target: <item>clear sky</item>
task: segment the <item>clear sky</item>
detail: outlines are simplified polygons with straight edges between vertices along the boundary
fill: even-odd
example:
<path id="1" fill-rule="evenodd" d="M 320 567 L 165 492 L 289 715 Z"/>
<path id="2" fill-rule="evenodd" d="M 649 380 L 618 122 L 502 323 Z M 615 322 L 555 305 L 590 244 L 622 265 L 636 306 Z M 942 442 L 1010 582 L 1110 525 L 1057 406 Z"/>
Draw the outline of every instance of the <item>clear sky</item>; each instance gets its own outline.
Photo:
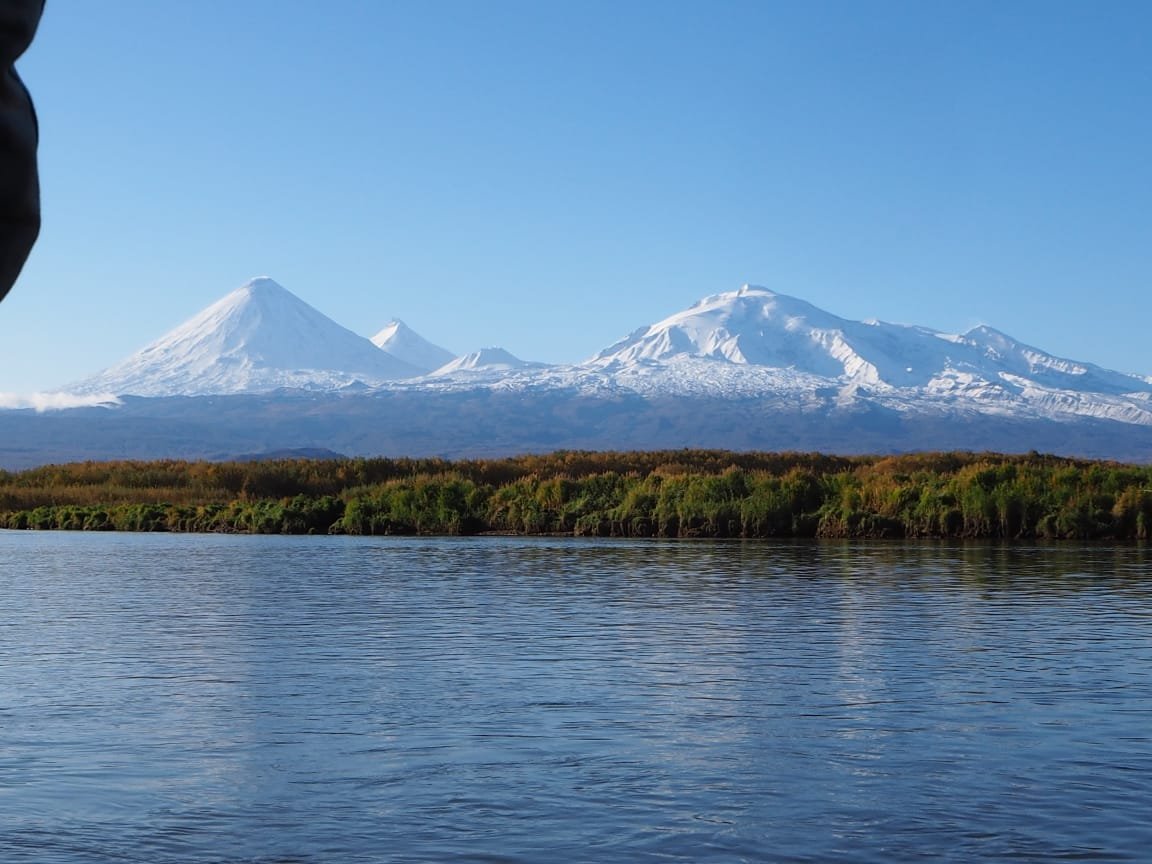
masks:
<path id="1" fill-rule="evenodd" d="M 499 344 L 527 360 L 580 361 L 633 329 L 745 281 L 795 295 L 846 318 L 880 318 L 956 332 L 984 322 L 1057 354 L 1152 376 L 1152 2 L 771 0 L 331 0 L 50 0 L 37 40 L 20 65 L 41 117 L 45 229 L 23 276 L 0 310 L 0 391 L 29 392 L 86 376 L 134 351 L 255 275 L 267 274 L 346 327 L 369 336 L 394 316 L 453 352 Z"/>

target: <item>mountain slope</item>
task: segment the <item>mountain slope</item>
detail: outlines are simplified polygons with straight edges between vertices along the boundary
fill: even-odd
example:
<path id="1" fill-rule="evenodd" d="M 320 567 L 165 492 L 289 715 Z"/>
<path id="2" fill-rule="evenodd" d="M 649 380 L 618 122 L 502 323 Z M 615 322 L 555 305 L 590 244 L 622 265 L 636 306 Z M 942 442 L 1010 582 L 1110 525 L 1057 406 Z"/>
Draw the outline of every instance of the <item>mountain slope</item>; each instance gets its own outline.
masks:
<path id="1" fill-rule="evenodd" d="M 919 327 L 876 321 L 861 322 L 840 318 L 804 301 L 761 288 L 745 286 L 738 291 L 714 295 L 649 327 L 641 328 L 594 356 L 584 365 L 610 371 L 692 357 L 746 366 L 764 366 L 817 376 L 876 391 L 916 388 L 938 393 L 993 383 L 1018 389 L 1026 385 L 1113 395 L 1151 393 L 1149 380 L 1049 355 L 984 326 L 961 336 Z"/>
<path id="2" fill-rule="evenodd" d="M 506 372 L 536 368 L 540 368 L 542 364 L 533 363 L 519 359 L 504 349 L 497 347 L 488 347 L 454 359 L 431 373 L 432 376 L 444 376 L 464 372 Z"/>
<path id="3" fill-rule="evenodd" d="M 755 287 L 714 295 L 626 337 L 580 365 L 561 366 L 527 363 L 500 349 L 485 349 L 427 370 L 438 349 L 397 321 L 376 335 L 385 350 L 339 326 L 267 278 L 244 286 L 129 359 L 72 389 L 75 393 L 126 395 L 119 405 L 87 417 L 152 416 L 152 400 L 161 414 L 179 411 L 190 426 L 217 423 L 221 393 L 260 406 L 243 427 L 273 450 L 302 446 L 324 446 L 350 453 L 414 446 L 410 438 L 397 439 L 401 410 L 425 449 L 478 447 L 511 451 L 563 446 L 603 448 L 667 446 L 776 447 L 854 452 L 878 447 L 899 450 L 962 446 L 1005 450 L 1050 449 L 1099 455 L 1152 453 L 1152 380 L 1051 355 L 986 326 L 953 335 L 922 327 L 841 318 L 794 297 Z M 131 400 L 133 394 L 146 397 L 214 395 L 213 399 Z M 185 435 L 174 416 L 164 422 L 163 437 Z M 312 406 L 294 436 L 286 424 L 307 405 Z M 258 415 L 283 428 L 264 429 Z M 259 452 L 256 441 L 237 452 Z"/>
<path id="4" fill-rule="evenodd" d="M 843 364 L 832 359 L 822 347 L 814 343 L 813 333 L 833 332 L 840 325 L 848 323 L 803 301 L 745 285 L 740 291 L 707 296 L 689 308 L 633 333 L 598 353 L 590 362 L 598 366 L 625 365 L 648 361 L 661 361 L 684 355 L 709 358 L 733 363 L 795 368 L 818 375 L 835 376 L 844 373 Z"/>
<path id="5" fill-rule="evenodd" d="M 430 372 L 454 360 L 456 356 L 451 352 L 428 341 L 409 327 L 402 320 L 394 319 L 369 340 L 378 347 L 398 359 L 425 372 Z"/>
<path id="6" fill-rule="evenodd" d="M 269 278 L 255 278 L 133 355 L 98 374 L 67 389 L 75 393 L 108 393 L 145 396 L 194 395 L 266 392 L 282 388 L 332 390 L 357 385 L 375 386 L 391 380 L 416 376 L 422 371 L 378 349 L 370 342 L 331 320 Z"/>
<path id="7" fill-rule="evenodd" d="M 965 333 L 962 340 L 981 352 L 983 360 L 996 368 L 1001 375 L 1014 375 L 1053 387 L 1078 391 L 1116 394 L 1138 392 L 1152 392 L 1149 380 L 1102 368 L 1094 364 L 1057 357 L 1032 346 L 1024 344 L 991 327 L 981 325 Z"/>

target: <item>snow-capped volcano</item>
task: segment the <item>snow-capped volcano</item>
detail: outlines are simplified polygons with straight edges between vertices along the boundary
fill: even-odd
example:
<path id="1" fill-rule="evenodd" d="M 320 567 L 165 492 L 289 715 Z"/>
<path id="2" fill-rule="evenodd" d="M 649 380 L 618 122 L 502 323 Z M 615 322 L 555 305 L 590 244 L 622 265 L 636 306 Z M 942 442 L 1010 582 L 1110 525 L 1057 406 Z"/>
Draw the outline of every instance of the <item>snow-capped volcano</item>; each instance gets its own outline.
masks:
<path id="1" fill-rule="evenodd" d="M 371 338 L 371 342 L 394 357 L 425 372 L 430 372 L 452 361 L 457 356 L 449 351 L 428 341 L 409 327 L 401 320 L 393 319 Z"/>
<path id="2" fill-rule="evenodd" d="M 924 384 L 945 366 L 954 346 L 939 334 L 925 328 L 843 319 L 799 299 L 754 286 L 744 286 L 740 290 L 706 297 L 688 309 L 639 330 L 596 355 L 590 363 L 602 366 L 628 365 L 643 361 L 662 361 L 685 355 L 745 365 L 765 366 L 861 384 L 901 386 Z"/>
<path id="3" fill-rule="evenodd" d="M 990 383 L 1016 385 L 1024 381 L 1044 387 L 1115 394 L 1152 392 L 1148 380 L 1056 357 L 1016 341 L 986 326 L 958 336 L 922 327 L 875 321 L 851 321 L 824 311 L 800 299 L 751 285 L 738 290 L 707 297 L 687 309 L 639 330 L 594 356 L 584 365 L 609 371 L 666 362 L 676 358 L 704 358 L 732 364 L 772 367 L 880 390 L 922 388 L 936 392 Z"/>
<path id="4" fill-rule="evenodd" d="M 262 277 L 251 280 L 141 350 L 91 378 L 67 388 L 71 392 L 150 396 L 262 393 L 284 388 L 332 390 L 359 384 L 373 386 L 392 380 L 417 376 L 423 371 L 380 350 L 368 340 L 342 327 L 269 278 Z"/>
<path id="5" fill-rule="evenodd" d="M 738 291 L 708 296 L 687 309 L 647 327 L 643 327 L 600 352 L 589 363 L 600 366 L 625 365 L 646 361 L 662 361 L 684 355 L 703 357 L 735 363 L 794 368 L 824 376 L 839 376 L 846 372 L 846 364 L 840 358 L 850 353 L 836 339 L 848 322 L 800 300 L 757 287 L 745 286 Z"/>
<path id="6" fill-rule="evenodd" d="M 430 374 L 434 376 L 443 376 L 463 372 L 502 372 L 535 368 L 540 368 L 543 364 L 528 362 L 516 357 L 509 352 L 499 347 L 488 347 L 454 359 Z"/>
<path id="7" fill-rule="evenodd" d="M 256 393 L 254 400 L 228 403 L 263 417 L 251 434 L 268 441 L 292 412 L 320 411 L 315 426 L 349 437 L 339 448 L 360 453 L 395 445 L 399 418 L 412 425 L 411 440 L 434 451 L 449 444 L 437 424 L 453 425 L 480 450 L 544 447 L 694 446 L 825 448 L 840 450 L 973 446 L 1000 449 L 1061 447 L 1070 452 L 1147 454 L 1152 459 L 1152 380 L 1058 357 L 984 326 L 954 335 L 923 327 L 841 318 L 800 299 L 753 286 L 712 296 L 630 335 L 582 364 L 563 366 L 529 363 L 495 347 L 455 359 L 395 320 L 371 341 L 341 327 L 269 279 L 256 279 L 238 289 L 135 355 L 71 389 L 71 393 L 155 396 Z M 179 406 L 182 418 L 200 415 L 211 429 L 220 407 L 207 401 Z M 166 399 L 155 406 L 116 408 L 164 415 Z M 352 391 L 329 401 L 314 391 Z M 277 446 L 300 446 L 287 436 Z M 311 443 L 332 448 L 323 437 Z"/>

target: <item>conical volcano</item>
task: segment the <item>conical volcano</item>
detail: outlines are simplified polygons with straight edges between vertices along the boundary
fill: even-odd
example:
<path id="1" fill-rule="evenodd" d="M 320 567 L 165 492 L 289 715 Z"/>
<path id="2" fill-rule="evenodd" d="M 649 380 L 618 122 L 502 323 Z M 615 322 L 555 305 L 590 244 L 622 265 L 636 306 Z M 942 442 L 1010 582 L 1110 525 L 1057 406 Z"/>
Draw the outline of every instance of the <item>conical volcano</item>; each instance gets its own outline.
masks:
<path id="1" fill-rule="evenodd" d="M 455 359 L 456 355 L 449 351 L 426 340 L 399 319 L 394 319 L 384 326 L 376 335 L 371 338 L 371 342 L 394 357 L 425 372 L 432 371 Z"/>
<path id="2" fill-rule="evenodd" d="M 268 277 L 252 279 L 127 359 L 68 389 L 73 392 L 147 396 L 198 395 L 269 392 L 280 389 L 335 390 L 358 385 L 374 386 L 386 381 L 416 376 L 422 371 L 376 348 L 369 340 L 342 327 Z"/>

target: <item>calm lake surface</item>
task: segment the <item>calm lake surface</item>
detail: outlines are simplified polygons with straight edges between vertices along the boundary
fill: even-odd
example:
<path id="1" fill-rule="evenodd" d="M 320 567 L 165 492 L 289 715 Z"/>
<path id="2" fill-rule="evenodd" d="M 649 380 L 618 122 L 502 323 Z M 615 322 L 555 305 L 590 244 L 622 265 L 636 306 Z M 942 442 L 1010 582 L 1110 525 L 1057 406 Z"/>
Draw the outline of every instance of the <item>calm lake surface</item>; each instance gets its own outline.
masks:
<path id="1" fill-rule="evenodd" d="M 503 538 L 445 539 L 228 537 L 0 532 L 0 862 L 56 862 L 781 861 L 1149 860 L 1152 847 L 1152 552 L 1141 548 L 623 541 Z"/>

